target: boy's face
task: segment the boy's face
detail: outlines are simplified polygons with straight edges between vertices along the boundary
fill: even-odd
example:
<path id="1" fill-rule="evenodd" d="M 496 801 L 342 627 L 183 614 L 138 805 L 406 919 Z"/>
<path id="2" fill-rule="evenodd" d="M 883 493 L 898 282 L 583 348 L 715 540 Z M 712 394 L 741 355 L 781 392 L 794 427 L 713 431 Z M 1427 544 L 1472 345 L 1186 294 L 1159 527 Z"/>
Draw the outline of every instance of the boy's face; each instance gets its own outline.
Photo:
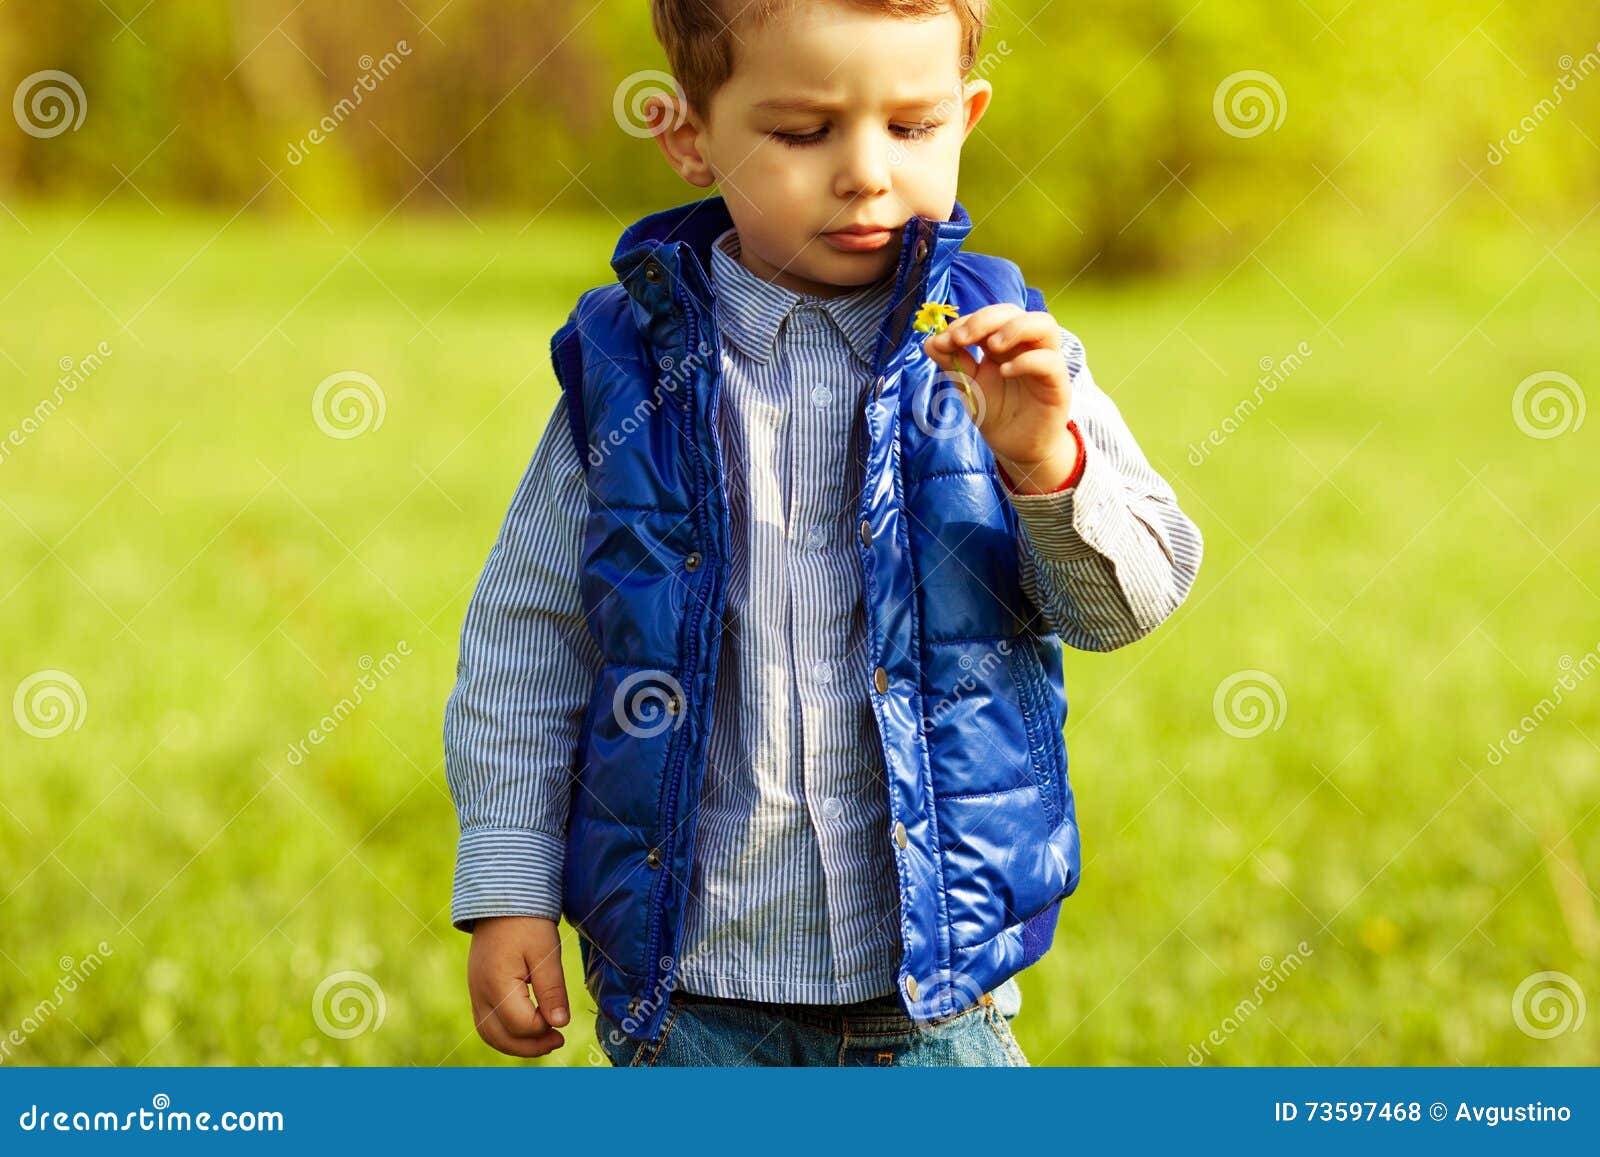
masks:
<path id="1" fill-rule="evenodd" d="M 991 86 L 981 79 L 963 84 L 961 26 L 953 12 L 917 21 L 888 17 L 833 0 L 804 4 L 760 29 L 739 25 L 734 76 L 711 98 L 708 115 L 669 109 L 656 139 L 683 178 L 702 188 L 717 183 L 741 238 L 743 263 L 765 279 L 799 293 L 830 297 L 876 281 L 897 267 L 903 227 L 913 214 L 946 221 L 954 209 L 962 144 L 989 104 Z M 872 226 L 876 233 L 848 234 Z"/>

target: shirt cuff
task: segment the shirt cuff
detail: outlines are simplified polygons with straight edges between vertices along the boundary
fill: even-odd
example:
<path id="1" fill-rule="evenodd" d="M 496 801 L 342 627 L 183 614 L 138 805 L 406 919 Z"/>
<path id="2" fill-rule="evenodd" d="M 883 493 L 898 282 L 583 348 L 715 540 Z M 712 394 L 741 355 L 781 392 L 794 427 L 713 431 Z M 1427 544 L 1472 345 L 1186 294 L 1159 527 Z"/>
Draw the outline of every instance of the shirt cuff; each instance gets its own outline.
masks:
<path id="1" fill-rule="evenodd" d="M 483 917 L 509 915 L 536 916 L 557 921 L 561 918 L 565 840 L 540 831 L 518 828 L 474 828 L 462 832 L 459 842 L 451 910 L 452 926 L 470 933 L 475 920 Z"/>
<path id="2" fill-rule="evenodd" d="M 1053 561 L 1067 561 L 1105 554 L 1105 522 L 1108 511 L 1120 500 L 1121 480 L 1109 459 L 1096 446 L 1081 447 L 1075 485 L 1037 495 L 1009 494 L 1010 499 L 1036 557 Z"/>
<path id="3" fill-rule="evenodd" d="M 1077 447 L 1077 460 L 1073 471 L 1068 478 L 1052 491 L 1044 493 L 1058 493 L 1076 486 L 1083 476 L 1087 454 L 1086 442 L 1074 419 L 1067 422 L 1067 429 L 1072 435 Z M 1003 467 L 997 462 L 996 467 L 1003 482 L 1013 496 L 1036 497 L 1040 495 L 1020 495 L 1010 477 Z"/>

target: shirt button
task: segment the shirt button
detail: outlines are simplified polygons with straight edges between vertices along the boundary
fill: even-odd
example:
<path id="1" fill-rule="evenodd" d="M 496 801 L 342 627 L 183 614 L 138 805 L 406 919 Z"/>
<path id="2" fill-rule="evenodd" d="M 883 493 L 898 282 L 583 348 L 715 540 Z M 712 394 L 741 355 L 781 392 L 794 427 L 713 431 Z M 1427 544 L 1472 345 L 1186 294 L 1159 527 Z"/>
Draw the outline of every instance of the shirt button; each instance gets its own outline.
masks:
<path id="1" fill-rule="evenodd" d="M 872 536 L 870 524 L 869 520 L 863 519 L 860 524 L 860 536 L 864 545 L 868 547 L 872 546 Z"/>
<path id="2" fill-rule="evenodd" d="M 843 805 L 837 797 L 827 797 L 822 804 L 822 813 L 828 820 L 837 820 L 843 812 Z"/>
<path id="3" fill-rule="evenodd" d="M 832 399 L 832 393 L 826 386 L 816 386 L 811 392 L 811 397 L 814 405 L 819 408 L 828 406 Z"/>
<path id="4" fill-rule="evenodd" d="M 821 550 L 825 546 L 827 534 L 827 527 L 822 524 L 814 524 L 806 530 L 805 547 L 810 550 Z"/>
<path id="5" fill-rule="evenodd" d="M 826 660 L 820 660 L 813 666 L 813 676 L 817 682 L 824 683 L 830 682 L 832 678 L 832 673 L 831 664 Z"/>
<path id="6" fill-rule="evenodd" d="M 902 849 L 906 848 L 908 843 L 907 831 L 903 823 L 897 820 L 893 826 L 892 833 L 895 844 Z"/>
<path id="7" fill-rule="evenodd" d="M 881 665 L 875 669 L 874 676 L 874 683 L 876 690 L 880 693 L 886 693 L 888 688 L 889 681 L 887 672 Z"/>

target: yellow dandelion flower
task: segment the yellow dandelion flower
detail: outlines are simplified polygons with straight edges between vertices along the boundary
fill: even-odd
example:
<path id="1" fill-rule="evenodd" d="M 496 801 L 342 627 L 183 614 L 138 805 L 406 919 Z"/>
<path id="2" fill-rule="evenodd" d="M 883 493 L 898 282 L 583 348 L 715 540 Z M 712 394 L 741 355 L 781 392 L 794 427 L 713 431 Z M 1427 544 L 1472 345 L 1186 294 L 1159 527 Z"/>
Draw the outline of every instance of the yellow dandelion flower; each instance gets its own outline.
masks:
<path id="1" fill-rule="evenodd" d="M 952 305 L 935 302 L 925 302 L 918 311 L 913 326 L 916 331 L 926 333 L 938 333 L 947 328 L 949 320 L 959 316 L 959 311 Z"/>

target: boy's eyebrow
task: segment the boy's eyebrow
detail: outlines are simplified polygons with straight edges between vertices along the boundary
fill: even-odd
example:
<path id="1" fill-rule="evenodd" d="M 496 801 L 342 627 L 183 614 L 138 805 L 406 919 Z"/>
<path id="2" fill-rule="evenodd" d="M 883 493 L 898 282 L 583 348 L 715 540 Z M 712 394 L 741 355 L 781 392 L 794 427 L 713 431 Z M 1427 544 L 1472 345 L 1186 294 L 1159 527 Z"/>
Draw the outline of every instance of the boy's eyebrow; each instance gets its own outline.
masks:
<path id="1" fill-rule="evenodd" d="M 751 107 L 759 111 L 799 111 L 832 112 L 843 110 L 847 105 L 798 97 L 784 97 L 758 102 Z M 936 106 L 949 99 L 949 94 L 941 93 L 935 95 L 911 97 L 890 101 L 891 107 L 900 108 L 930 106 Z"/>

